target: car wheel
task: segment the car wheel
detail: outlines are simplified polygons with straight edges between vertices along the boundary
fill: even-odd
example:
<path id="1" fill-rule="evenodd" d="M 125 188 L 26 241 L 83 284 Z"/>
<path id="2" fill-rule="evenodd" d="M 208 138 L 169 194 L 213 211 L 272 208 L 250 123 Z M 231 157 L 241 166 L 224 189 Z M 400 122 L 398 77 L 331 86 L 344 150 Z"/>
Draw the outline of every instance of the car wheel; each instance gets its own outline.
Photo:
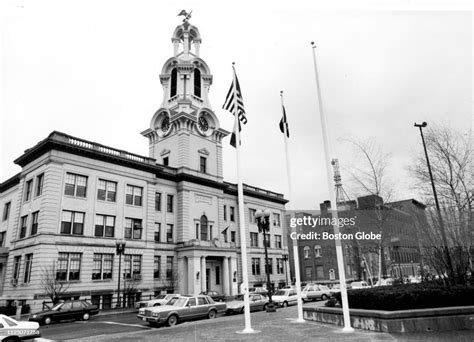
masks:
<path id="1" fill-rule="evenodd" d="M 82 320 L 86 321 L 89 320 L 90 316 L 89 313 L 84 313 L 82 316 Z"/>
<path id="2" fill-rule="evenodd" d="M 7 338 L 2 340 L 2 342 L 21 342 L 21 339 L 17 337 L 7 337 Z"/>
<path id="3" fill-rule="evenodd" d="M 286 301 L 284 301 L 282 306 L 284 307 L 288 307 L 288 302 Z"/>
<path id="4" fill-rule="evenodd" d="M 52 321 L 50 317 L 45 317 L 44 320 L 44 324 L 47 325 L 51 324 Z"/>
<path id="5" fill-rule="evenodd" d="M 321 297 L 321 300 L 327 300 L 328 299 L 327 295 L 323 294 Z"/>
<path id="6" fill-rule="evenodd" d="M 217 315 L 217 312 L 215 310 L 211 310 L 208 314 L 208 318 L 211 319 L 215 319 Z"/>
<path id="7" fill-rule="evenodd" d="M 167 320 L 167 325 L 171 327 L 171 326 L 175 326 L 178 322 L 178 317 L 175 315 L 171 315 Z"/>
<path id="8" fill-rule="evenodd" d="M 266 311 L 267 309 L 267 304 L 264 304 L 263 309 L 261 310 Z"/>

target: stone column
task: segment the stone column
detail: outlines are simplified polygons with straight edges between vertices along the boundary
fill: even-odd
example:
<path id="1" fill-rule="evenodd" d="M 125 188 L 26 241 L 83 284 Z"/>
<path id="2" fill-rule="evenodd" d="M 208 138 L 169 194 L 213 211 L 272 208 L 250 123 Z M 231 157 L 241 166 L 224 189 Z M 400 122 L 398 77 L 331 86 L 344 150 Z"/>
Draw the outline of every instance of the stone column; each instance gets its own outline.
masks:
<path id="1" fill-rule="evenodd" d="M 203 256 L 201 258 L 201 291 L 207 291 L 206 286 L 206 258 L 207 257 Z"/>
<path id="2" fill-rule="evenodd" d="M 185 294 L 188 293 L 187 288 L 187 276 L 188 272 L 187 267 L 185 260 L 185 257 L 180 257 L 182 258 L 178 258 L 178 273 L 179 277 L 178 284 L 178 288 L 174 290 L 176 294 L 176 291 L 181 294 Z"/>
<path id="3" fill-rule="evenodd" d="M 229 283 L 233 280 L 229 277 L 231 277 L 229 270 L 229 258 L 227 257 L 223 257 L 223 273 L 222 271 L 223 277 L 223 294 L 226 295 L 230 295 L 229 287 Z"/>

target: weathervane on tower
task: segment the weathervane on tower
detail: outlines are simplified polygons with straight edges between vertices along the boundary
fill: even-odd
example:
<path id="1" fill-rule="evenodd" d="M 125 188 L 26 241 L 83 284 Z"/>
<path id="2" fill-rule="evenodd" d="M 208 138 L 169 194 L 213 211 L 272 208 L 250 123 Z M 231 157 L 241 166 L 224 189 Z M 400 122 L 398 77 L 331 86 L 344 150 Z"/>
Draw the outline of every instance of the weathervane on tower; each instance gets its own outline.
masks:
<path id="1" fill-rule="evenodd" d="M 184 16 L 183 22 L 187 22 L 191 17 L 191 15 L 192 11 L 191 10 L 188 14 L 186 11 L 187 10 L 183 10 L 177 15 L 180 16 Z"/>

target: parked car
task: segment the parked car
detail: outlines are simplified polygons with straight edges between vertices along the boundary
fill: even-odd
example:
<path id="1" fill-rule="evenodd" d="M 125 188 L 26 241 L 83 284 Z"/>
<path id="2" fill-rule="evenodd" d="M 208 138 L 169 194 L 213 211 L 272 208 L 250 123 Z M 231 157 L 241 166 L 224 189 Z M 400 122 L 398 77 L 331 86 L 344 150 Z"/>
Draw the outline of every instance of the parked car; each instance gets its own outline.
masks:
<path id="1" fill-rule="evenodd" d="M 217 314 L 226 312 L 226 303 L 216 303 L 211 297 L 204 295 L 193 296 L 183 295 L 172 299 L 165 305 L 147 308 L 140 308 L 137 318 L 147 322 L 151 325 L 156 325 L 160 323 L 165 323 L 169 326 L 173 326 L 181 321 L 200 318 L 207 318 L 211 319 L 216 318 Z"/>
<path id="2" fill-rule="evenodd" d="M 370 287 L 366 281 L 360 281 L 358 282 L 352 282 L 350 285 L 352 290 L 353 289 L 361 289 L 368 288 Z"/>
<path id="3" fill-rule="evenodd" d="M 137 309 L 145 307 L 150 307 L 162 305 L 166 304 L 166 303 L 174 297 L 179 296 L 179 294 L 163 294 L 157 296 L 150 300 L 146 301 L 141 301 L 136 303 L 135 306 Z"/>
<path id="4" fill-rule="evenodd" d="M 201 292 L 200 295 L 206 295 L 211 297 L 214 301 L 218 302 L 222 302 L 225 300 L 225 296 L 216 291 L 203 291 L 205 292 Z"/>
<path id="5" fill-rule="evenodd" d="M 378 280 L 376 284 L 374 285 L 377 286 L 388 286 L 393 285 L 393 279 L 391 278 L 385 278 L 387 279 L 382 279 Z"/>
<path id="6" fill-rule="evenodd" d="M 327 286 L 323 285 L 313 285 L 306 288 L 305 287 L 306 291 L 305 295 L 306 301 L 313 301 L 319 299 L 323 300 L 327 300 L 331 296 L 331 292 L 329 288 Z"/>
<path id="7" fill-rule="evenodd" d="M 261 294 L 255 293 L 251 293 L 249 296 L 249 301 L 250 311 L 266 310 L 269 300 L 266 296 Z M 241 295 L 235 296 L 234 299 L 226 303 L 227 305 L 226 314 L 236 313 L 244 313 L 244 296 L 242 293 Z"/>
<path id="8" fill-rule="evenodd" d="M 22 321 L 18 321 L 12 318 L 5 315 L 0 314 L 0 341 L 9 341 L 13 342 L 16 341 L 36 338 L 41 336 L 39 329 L 39 323 L 35 322 Z"/>
<path id="9" fill-rule="evenodd" d="M 286 307 L 290 305 L 296 305 L 297 303 L 297 299 L 296 290 L 290 289 L 281 289 L 277 291 L 276 291 L 274 295 L 272 296 L 272 300 L 277 306 Z"/>
<path id="10" fill-rule="evenodd" d="M 29 320 L 32 321 L 47 325 L 54 321 L 68 320 L 73 319 L 81 319 L 86 321 L 89 320 L 90 316 L 98 314 L 99 311 L 97 306 L 90 303 L 84 300 L 75 300 L 71 301 L 66 301 L 58 304 L 52 307 L 51 309 L 38 312 L 30 316 Z"/>
<path id="11" fill-rule="evenodd" d="M 334 296 L 336 293 L 340 293 L 341 291 L 341 289 L 340 284 L 334 284 L 330 289 L 331 296 Z"/>

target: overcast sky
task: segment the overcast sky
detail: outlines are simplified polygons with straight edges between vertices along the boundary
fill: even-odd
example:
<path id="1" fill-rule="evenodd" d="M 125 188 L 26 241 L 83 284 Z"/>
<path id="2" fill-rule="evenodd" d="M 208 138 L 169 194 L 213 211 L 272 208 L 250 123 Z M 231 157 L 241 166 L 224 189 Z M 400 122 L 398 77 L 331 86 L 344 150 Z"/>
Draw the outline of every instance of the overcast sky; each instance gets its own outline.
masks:
<path id="1" fill-rule="evenodd" d="M 281 112 L 279 91 L 284 91 L 291 136 L 290 142 L 295 208 L 313 209 L 328 196 L 321 131 L 310 41 L 316 42 L 322 98 L 331 131 L 334 156 L 339 158 L 346 189 L 352 196 L 347 171 L 357 162 L 344 140 L 348 138 L 359 140 L 372 139 L 393 156 L 389 174 L 395 184 L 397 199 L 420 198 L 406 169 L 421 150 L 419 132 L 412 126 L 415 121 L 448 125 L 454 129 L 465 130 L 472 125 L 473 102 L 472 65 L 472 12 L 464 11 L 470 1 L 457 1 L 455 7 L 423 7 L 424 1 L 411 1 L 422 6 L 405 6 L 406 1 L 390 1 L 390 6 L 372 7 L 368 1 L 356 6 L 341 2 L 331 9 L 313 1 L 286 1 L 263 3 L 256 1 L 180 1 L 113 1 L 25 1 L 6 0 L 2 14 L 1 183 L 21 170 L 12 161 L 54 130 L 142 155 L 148 154 L 148 140 L 140 135 L 149 125 L 162 100 L 162 88 L 158 78 L 163 64 L 172 54 L 171 35 L 183 18 L 176 15 L 183 9 L 193 10 L 190 22 L 199 28 L 202 37 L 201 56 L 208 64 L 214 77 L 210 95 L 211 102 L 223 129 L 232 130 L 232 115 L 221 108 L 232 77 L 231 66 L 235 61 L 249 120 L 242 133 L 243 179 L 245 183 L 288 194 L 283 139 L 278 129 Z M 225 138 L 224 143 L 224 176 L 227 181 L 236 182 L 235 151 Z"/>

